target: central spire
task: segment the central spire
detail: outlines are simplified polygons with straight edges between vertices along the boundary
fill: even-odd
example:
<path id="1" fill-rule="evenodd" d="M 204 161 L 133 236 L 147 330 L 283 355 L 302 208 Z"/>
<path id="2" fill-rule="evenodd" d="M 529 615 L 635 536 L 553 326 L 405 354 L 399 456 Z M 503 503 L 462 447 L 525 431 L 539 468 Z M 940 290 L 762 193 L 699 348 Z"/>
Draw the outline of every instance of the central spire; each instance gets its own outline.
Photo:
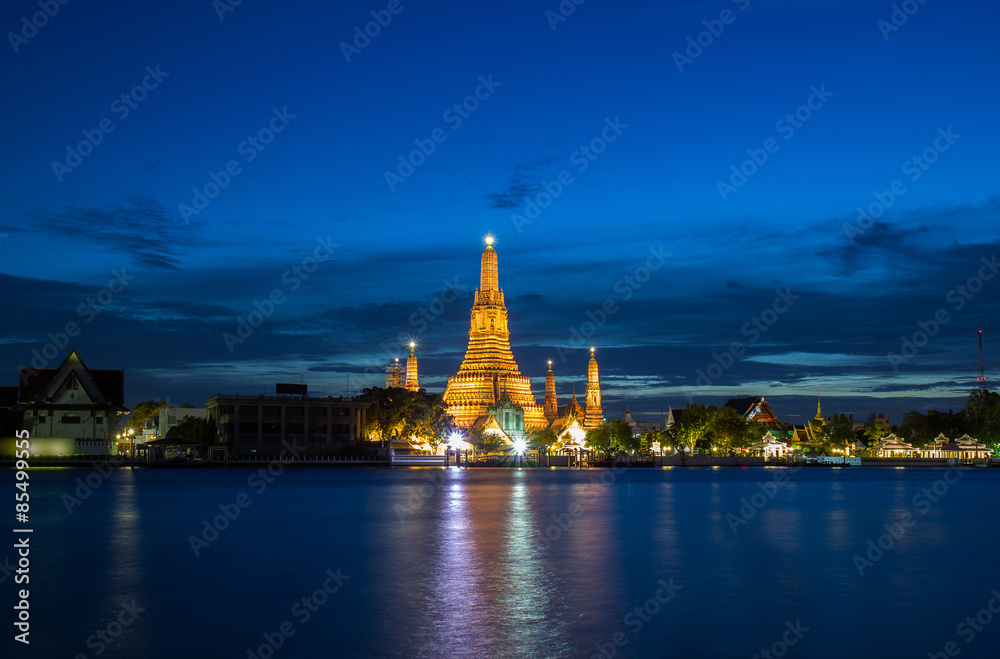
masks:
<path id="1" fill-rule="evenodd" d="M 530 427 L 542 427 L 546 423 L 542 411 L 531 392 L 529 379 L 521 374 L 511 351 L 508 324 L 508 317 L 503 294 L 498 282 L 498 262 L 492 233 L 488 233 L 484 241 L 486 245 L 482 253 L 480 287 L 475 294 L 470 316 L 469 342 L 465 357 L 456 376 L 450 378 L 444 396 L 450 414 L 459 426 L 470 427 L 478 418 L 486 415 L 488 406 L 496 404 L 501 394 L 501 385 L 513 403 L 524 410 L 526 424 Z"/>
<path id="2" fill-rule="evenodd" d="M 481 263 L 481 270 L 480 291 L 483 293 L 499 291 L 498 280 L 498 262 L 496 252 L 492 245 L 495 239 L 491 233 L 488 233 L 484 239 L 486 246 L 482 254 Z"/>

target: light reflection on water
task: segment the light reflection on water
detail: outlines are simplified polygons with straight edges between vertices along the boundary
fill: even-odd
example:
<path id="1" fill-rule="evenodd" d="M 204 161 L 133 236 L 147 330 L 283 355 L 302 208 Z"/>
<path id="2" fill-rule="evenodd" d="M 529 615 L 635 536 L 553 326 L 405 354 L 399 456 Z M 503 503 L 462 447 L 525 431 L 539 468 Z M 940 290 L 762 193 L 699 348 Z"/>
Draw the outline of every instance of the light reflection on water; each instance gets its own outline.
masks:
<path id="1" fill-rule="evenodd" d="M 811 629 L 788 656 L 927 656 L 955 638 L 955 625 L 984 606 L 1000 579 L 983 564 L 1000 543 L 997 525 L 984 521 L 996 513 L 1000 470 L 972 470 L 926 511 L 915 507 L 914 496 L 941 477 L 941 470 L 803 470 L 793 474 L 734 531 L 728 518 L 776 477 L 774 469 L 588 471 L 584 470 L 290 470 L 265 491 L 197 558 L 187 539 L 241 491 L 247 491 L 247 471 L 141 471 L 117 473 L 69 516 L 60 498 L 84 471 L 37 471 L 32 484 L 38 494 L 32 587 L 39 657 L 86 653 L 85 638 L 110 620 L 126 595 L 148 609 L 102 656 L 245 656 L 285 620 L 294 621 L 295 630 L 275 656 L 511 657 L 592 656 L 620 633 L 616 656 L 751 656 L 778 640 L 786 622 L 799 620 Z M 293 604 L 319 587 L 325 569 L 339 567 L 352 578 L 307 623 L 289 614 Z M 916 520 L 861 577 L 853 560 L 907 512 Z M 662 580 L 672 579 L 683 588 L 637 629 L 633 611 L 652 602 Z M 989 656 L 1000 641 L 1000 624 L 962 646 L 962 657 Z"/>

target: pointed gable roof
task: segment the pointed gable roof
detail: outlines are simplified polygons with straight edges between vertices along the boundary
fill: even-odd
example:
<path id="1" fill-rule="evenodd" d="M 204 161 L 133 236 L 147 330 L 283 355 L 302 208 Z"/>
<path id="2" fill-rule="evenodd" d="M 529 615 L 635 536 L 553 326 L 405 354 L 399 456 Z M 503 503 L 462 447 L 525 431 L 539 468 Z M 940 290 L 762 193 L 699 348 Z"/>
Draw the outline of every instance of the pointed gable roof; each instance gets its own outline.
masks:
<path id="1" fill-rule="evenodd" d="M 124 370 L 89 369 L 78 353 L 74 348 L 58 368 L 37 369 L 23 366 L 20 372 L 20 386 L 18 399 L 20 404 L 44 403 L 52 401 L 56 396 L 61 386 L 74 377 L 91 400 L 96 404 L 110 405 L 125 411 L 124 402 Z"/>
<path id="2" fill-rule="evenodd" d="M 623 420 L 631 425 L 636 424 L 633 417 L 628 406 L 627 405 Z"/>

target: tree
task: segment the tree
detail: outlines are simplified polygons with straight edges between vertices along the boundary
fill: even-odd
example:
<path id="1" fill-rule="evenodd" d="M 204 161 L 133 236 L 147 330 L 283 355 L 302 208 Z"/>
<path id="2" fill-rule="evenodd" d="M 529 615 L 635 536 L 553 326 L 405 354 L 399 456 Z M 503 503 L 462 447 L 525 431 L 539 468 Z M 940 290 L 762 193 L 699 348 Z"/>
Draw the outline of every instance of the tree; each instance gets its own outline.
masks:
<path id="1" fill-rule="evenodd" d="M 828 440 L 833 446 L 847 450 L 853 447 L 856 437 L 856 433 L 853 428 L 854 424 L 853 415 L 848 416 L 841 413 L 833 415 L 826 427 L 826 435 Z"/>
<path id="2" fill-rule="evenodd" d="M 599 426 L 587 431 L 585 438 L 585 446 L 603 455 L 605 458 L 610 459 L 613 447 L 611 434 L 607 424 L 602 424 Z"/>
<path id="3" fill-rule="evenodd" d="M 368 412 L 365 432 L 367 440 L 383 442 L 396 438 L 408 438 L 412 436 L 438 443 L 444 440 L 451 429 L 451 425 L 442 396 L 438 394 L 428 395 L 424 390 L 414 391 L 394 387 L 384 388 L 374 387 L 363 391 L 365 395 L 371 403 Z"/>
<path id="4" fill-rule="evenodd" d="M 916 446 L 922 446 L 934 438 L 930 434 L 928 416 L 916 411 L 911 411 L 904 414 L 898 429 L 898 435 Z"/>
<path id="5" fill-rule="evenodd" d="M 736 448 L 740 448 L 748 445 L 752 442 L 749 424 L 754 422 L 747 422 L 740 413 L 729 407 L 715 408 L 713 407 L 708 408 L 709 416 L 707 429 L 713 443 L 721 447 L 724 453 L 732 455 Z"/>
<path id="6" fill-rule="evenodd" d="M 132 429 L 137 433 L 141 432 L 144 427 L 146 420 L 152 418 L 158 418 L 160 410 L 174 408 L 174 405 L 169 404 L 162 400 L 141 401 L 133 406 L 127 418 L 125 429 Z"/>
<path id="7" fill-rule="evenodd" d="M 1000 441 L 1000 394 L 994 391 L 984 390 L 974 390 L 968 397 L 963 411 L 966 422 L 966 432 L 972 435 L 982 443 L 992 445 Z"/>
<path id="8" fill-rule="evenodd" d="M 546 428 L 546 429 L 535 431 L 529 434 L 529 443 L 537 449 L 545 449 L 546 451 L 550 450 L 552 445 L 559 441 L 554 430 L 550 428 Z"/>
<path id="9" fill-rule="evenodd" d="M 674 447 L 676 441 L 674 435 L 665 430 L 660 430 L 649 434 L 649 442 L 651 447 L 653 443 L 658 442 L 661 451 L 666 452 Z"/>
<path id="10" fill-rule="evenodd" d="M 181 437 L 207 443 L 213 443 L 216 438 L 216 430 L 212 421 L 207 418 L 201 418 L 188 416 L 183 418 L 181 422 L 167 430 L 166 437 Z"/>
<path id="11" fill-rule="evenodd" d="M 494 432 L 486 432 L 481 429 L 469 430 L 469 443 L 473 445 L 477 452 L 488 454 L 497 452 L 507 447 L 506 442 L 501 435 Z"/>
<path id="12" fill-rule="evenodd" d="M 611 443 L 612 450 L 616 452 L 630 452 L 639 450 L 641 447 L 641 438 L 633 434 L 631 427 L 628 423 L 620 419 L 615 419 L 606 423 Z"/>
<path id="13" fill-rule="evenodd" d="M 433 446 L 437 446 L 447 441 L 449 435 L 453 430 L 451 419 L 447 413 L 447 408 L 442 396 L 438 394 L 426 394 L 425 390 L 420 390 L 415 397 L 415 415 L 411 420 L 411 424 L 403 429 L 409 434 L 425 440 Z"/>
<path id="14" fill-rule="evenodd" d="M 883 437 L 889 433 L 889 429 L 883 425 L 878 423 L 873 424 L 864 428 L 864 435 L 866 439 L 866 444 L 869 450 L 875 444 Z"/>
<path id="15" fill-rule="evenodd" d="M 711 421 L 711 415 L 709 409 L 695 403 L 688 403 L 680 421 L 675 428 L 675 440 L 683 448 L 687 448 L 693 456 L 698 442 L 705 438 L 708 432 Z"/>

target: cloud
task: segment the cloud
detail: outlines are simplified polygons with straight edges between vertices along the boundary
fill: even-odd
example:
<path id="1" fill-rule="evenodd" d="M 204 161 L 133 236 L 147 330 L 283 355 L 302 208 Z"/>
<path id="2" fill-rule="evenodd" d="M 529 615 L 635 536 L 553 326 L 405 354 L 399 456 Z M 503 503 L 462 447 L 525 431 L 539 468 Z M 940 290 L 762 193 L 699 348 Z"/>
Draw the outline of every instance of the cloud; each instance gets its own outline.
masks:
<path id="1" fill-rule="evenodd" d="M 503 190 L 499 192 L 484 194 L 483 198 L 488 200 L 488 207 L 500 209 L 506 209 L 517 208 L 528 198 L 542 189 L 542 178 L 535 174 L 539 169 L 555 161 L 556 157 L 550 155 L 516 165 Z"/>
<path id="2" fill-rule="evenodd" d="M 126 255 L 137 265 L 160 269 L 176 270 L 181 263 L 183 252 L 197 244 L 205 244 L 203 239 L 194 240 L 191 226 L 179 221 L 157 200 L 134 196 L 126 204 L 97 207 L 72 206 L 58 211 L 40 210 L 27 213 L 27 218 L 33 227 L 28 230 L 40 233 L 83 240 Z"/>

